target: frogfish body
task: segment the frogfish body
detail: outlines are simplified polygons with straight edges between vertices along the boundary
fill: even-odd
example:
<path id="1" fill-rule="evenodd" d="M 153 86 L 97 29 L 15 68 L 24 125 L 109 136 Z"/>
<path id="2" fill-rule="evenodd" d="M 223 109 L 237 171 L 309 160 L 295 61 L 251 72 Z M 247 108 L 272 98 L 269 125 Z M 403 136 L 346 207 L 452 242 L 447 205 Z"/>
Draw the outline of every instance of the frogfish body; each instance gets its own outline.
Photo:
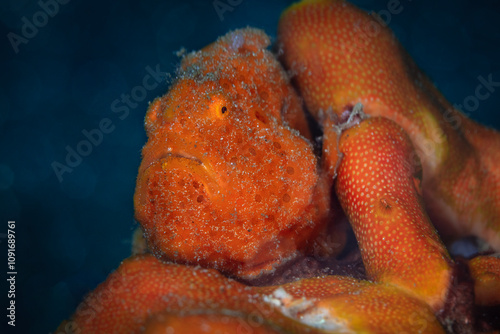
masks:
<path id="1" fill-rule="evenodd" d="M 137 220 L 141 223 L 150 247 L 155 253 L 180 263 L 196 264 L 221 270 L 230 275 L 245 277 L 259 274 L 263 270 L 273 269 L 273 265 L 311 247 L 316 236 L 326 229 L 330 216 L 330 183 L 318 172 L 317 161 L 310 142 L 302 136 L 309 136 L 308 126 L 298 97 L 291 86 L 285 73 L 271 52 L 266 50 L 270 39 L 262 32 L 255 29 L 244 29 L 229 33 L 203 49 L 184 57 L 177 78 L 166 95 L 153 101 L 146 116 L 145 125 L 149 139 L 143 150 L 143 159 L 139 172 L 134 200 Z"/>

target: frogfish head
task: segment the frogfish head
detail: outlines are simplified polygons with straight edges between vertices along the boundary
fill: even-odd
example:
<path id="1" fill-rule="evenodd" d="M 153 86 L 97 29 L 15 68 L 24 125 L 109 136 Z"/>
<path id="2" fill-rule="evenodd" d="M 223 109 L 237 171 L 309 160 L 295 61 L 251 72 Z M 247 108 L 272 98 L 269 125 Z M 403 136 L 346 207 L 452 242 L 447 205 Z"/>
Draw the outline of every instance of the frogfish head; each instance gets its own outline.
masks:
<path id="1" fill-rule="evenodd" d="M 166 95 L 152 102 L 147 113 L 145 122 L 148 140 L 142 152 L 143 158 L 139 171 L 134 199 L 136 218 L 143 227 L 149 247 L 158 255 L 177 262 L 195 264 L 218 269 L 233 276 L 250 277 L 271 269 L 278 263 L 308 248 L 312 239 L 327 227 L 330 203 L 328 182 L 324 182 L 317 169 L 317 161 L 310 142 L 303 137 L 309 135 L 300 101 L 275 57 L 267 49 L 269 38 L 259 30 L 246 28 L 229 33 L 203 49 L 184 57 L 176 78 Z"/>

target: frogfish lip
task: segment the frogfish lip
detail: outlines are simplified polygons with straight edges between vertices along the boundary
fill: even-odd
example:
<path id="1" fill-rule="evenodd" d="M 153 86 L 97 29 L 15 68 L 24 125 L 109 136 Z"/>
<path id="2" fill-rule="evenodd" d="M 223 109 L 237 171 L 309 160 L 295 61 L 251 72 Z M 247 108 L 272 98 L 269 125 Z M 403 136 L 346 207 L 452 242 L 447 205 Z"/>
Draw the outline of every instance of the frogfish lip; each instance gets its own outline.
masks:
<path id="1" fill-rule="evenodd" d="M 149 176 L 153 173 L 163 173 L 167 174 L 173 170 L 177 170 L 192 176 L 203 183 L 206 194 L 212 202 L 216 201 L 223 196 L 221 190 L 220 181 L 217 176 L 212 167 L 208 162 L 201 159 L 184 151 L 172 151 L 162 153 L 155 156 L 149 156 L 144 158 L 139 170 L 136 193 L 140 203 L 141 193 L 146 194 L 148 180 Z"/>
<path id="2" fill-rule="evenodd" d="M 169 152 L 163 154 L 151 161 L 146 161 L 145 165 L 143 162 L 144 167 L 144 171 L 145 171 L 153 165 L 159 162 L 165 163 L 165 162 L 170 160 L 173 159 L 185 160 L 190 160 L 196 164 L 199 165 L 203 165 L 203 162 L 199 159 L 186 153 L 182 152 Z M 184 162 L 189 163 L 189 161 Z"/>

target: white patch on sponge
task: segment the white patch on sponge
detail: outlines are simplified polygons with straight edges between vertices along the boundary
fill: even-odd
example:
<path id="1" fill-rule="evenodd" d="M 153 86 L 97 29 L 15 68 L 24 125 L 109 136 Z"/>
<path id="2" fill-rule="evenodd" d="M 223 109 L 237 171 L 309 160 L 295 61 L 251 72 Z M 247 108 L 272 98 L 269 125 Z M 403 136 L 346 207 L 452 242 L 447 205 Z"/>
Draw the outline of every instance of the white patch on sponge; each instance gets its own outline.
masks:
<path id="1" fill-rule="evenodd" d="M 317 299 L 295 298 L 291 295 L 283 288 L 279 287 L 270 295 L 264 297 L 264 301 L 281 310 L 281 313 L 288 317 L 298 321 L 306 325 L 323 330 L 334 331 L 337 333 L 356 333 L 346 327 L 346 321 L 335 317 L 325 308 L 315 306 Z"/>

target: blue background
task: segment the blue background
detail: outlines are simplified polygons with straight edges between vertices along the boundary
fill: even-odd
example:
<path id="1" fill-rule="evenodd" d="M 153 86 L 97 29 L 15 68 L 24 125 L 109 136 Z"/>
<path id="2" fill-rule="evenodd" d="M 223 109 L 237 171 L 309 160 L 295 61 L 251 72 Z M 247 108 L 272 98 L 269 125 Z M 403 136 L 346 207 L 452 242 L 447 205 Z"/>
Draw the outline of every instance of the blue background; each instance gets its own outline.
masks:
<path id="1" fill-rule="evenodd" d="M 17 220 L 17 328 L 7 328 L 4 311 L 0 315 L 3 332 L 29 333 L 47 333 L 55 330 L 60 321 L 71 314 L 84 295 L 102 281 L 130 252 L 131 234 L 135 227 L 132 201 L 141 148 L 146 140 L 143 124 L 147 103 L 167 90 L 168 82 L 161 82 L 122 120 L 111 109 L 112 102 L 142 83 L 148 65 L 154 69 L 158 63 L 162 72 L 171 73 L 180 59 L 173 53 L 184 46 L 188 51 L 197 50 L 231 29 L 252 26 L 261 28 L 275 38 L 279 13 L 293 1 L 243 1 L 219 18 L 211 1 L 92 1 L 74 0 L 59 6 L 58 13 L 15 53 L 7 37 L 9 31 L 21 35 L 24 16 L 33 23 L 33 15 L 41 10 L 36 1 L 9 0 L 0 3 L 1 68 L 0 78 L 0 233 L 6 233 L 7 220 Z M 452 103 L 460 103 L 475 91 L 479 74 L 486 78 L 490 73 L 494 81 L 500 81 L 500 11 L 494 1 L 462 1 L 402 0 L 403 11 L 391 18 L 390 26 L 419 65 Z M 115 127 L 71 173 L 65 173 L 60 183 L 51 166 L 54 161 L 64 162 L 68 145 L 74 149 L 84 137 L 81 131 L 97 128 L 102 118 L 109 118 Z M 471 117 L 500 130 L 500 88 L 481 104 Z M 7 259 L 5 235 L 0 235 L 0 266 L 4 285 Z M 387 1 L 359 1 L 354 2 L 366 9 L 377 11 L 387 8 Z M 6 286 L 0 284 L 0 310 L 7 307 Z"/>

